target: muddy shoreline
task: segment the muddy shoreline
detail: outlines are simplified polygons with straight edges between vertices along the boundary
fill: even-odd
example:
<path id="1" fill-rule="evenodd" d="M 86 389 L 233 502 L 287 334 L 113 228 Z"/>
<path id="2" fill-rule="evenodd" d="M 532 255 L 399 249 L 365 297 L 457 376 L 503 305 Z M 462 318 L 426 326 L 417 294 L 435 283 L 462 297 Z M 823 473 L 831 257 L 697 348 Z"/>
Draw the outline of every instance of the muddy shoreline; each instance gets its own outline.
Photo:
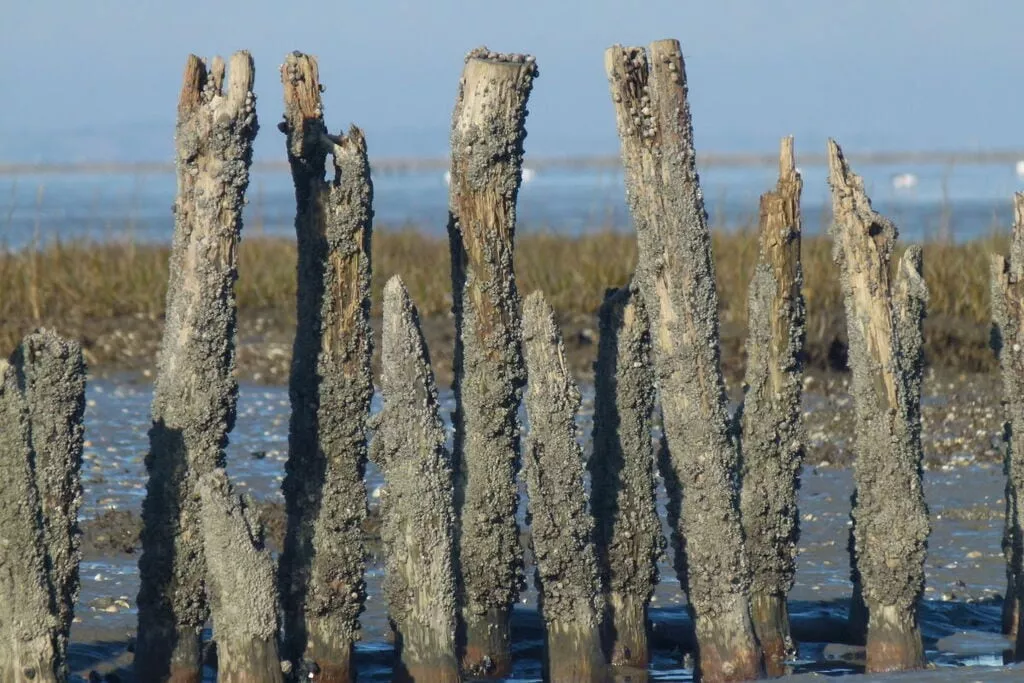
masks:
<path id="1" fill-rule="evenodd" d="M 1001 649 L 1000 614 L 1006 570 L 1000 545 L 1004 510 L 1001 436 L 1000 386 L 994 373 L 964 374 L 933 370 L 926 376 L 923 404 L 926 494 L 934 529 L 929 546 L 925 628 L 930 660 L 942 667 L 935 681 L 956 680 L 954 665 L 994 663 Z M 87 497 L 82 516 L 83 541 L 82 592 L 72 638 L 76 674 L 83 680 L 91 671 L 116 674 L 111 680 L 129 681 L 136 613 L 139 510 L 144 482 L 143 462 L 152 386 L 141 372 L 94 372 L 90 378 L 83 477 Z M 803 413 L 808 449 L 800 495 L 802 533 L 796 587 L 790 597 L 794 618 L 823 642 L 804 642 L 795 671 L 835 675 L 861 672 L 862 648 L 845 643 L 839 632 L 850 592 L 846 546 L 852 485 L 851 456 L 853 413 L 848 373 L 811 372 L 805 382 Z M 284 527 L 279 482 L 286 453 L 288 401 L 284 385 L 241 381 L 239 419 L 228 452 L 228 471 L 259 504 L 271 548 L 279 548 Z M 359 653 L 360 680 L 388 680 L 391 646 L 380 583 L 382 570 L 376 509 L 380 474 L 370 470 L 367 477 L 371 514 L 363 530 L 368 547 L 367 578 L 370 590 Z M 653 601 L 657 646 L 654 668 L 664 680 L 688 680 L 685 601 L 667 555 L 660 561 L 661 579 Z M 517 681 L 538 680 L 541 642 L 535 608 L 535 594 L 530 590 L 517 610 Z M 589 442 L 594 393 L 583 379 L 584 401 L 579 426 Z M 574 368 L 584 370 L 591 346 L 576 343 Z M 442 413 L 451 410 L 449 387 L 440 382 Z M 739 381 L 728 381 L 731 400 L 740 398 Z M 522 543 L 529 545 L 528 528 Z"/>

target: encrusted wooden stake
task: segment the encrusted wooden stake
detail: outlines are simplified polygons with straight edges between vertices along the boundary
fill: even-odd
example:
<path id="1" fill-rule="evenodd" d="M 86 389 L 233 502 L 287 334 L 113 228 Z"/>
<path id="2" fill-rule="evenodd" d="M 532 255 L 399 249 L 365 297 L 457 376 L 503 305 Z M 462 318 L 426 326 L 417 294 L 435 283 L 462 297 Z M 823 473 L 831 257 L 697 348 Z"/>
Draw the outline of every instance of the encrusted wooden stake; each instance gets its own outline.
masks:
<path id="1" fill-rule="evenodd" d="M 733 439 L 720 365 L 717 296 L 709 230 L 697 172 L 683 60 L 678 40 L 661 40 L 650 45 L 650 64 L 643 48 L 614 46 L 606 51 L 605 64 L 617 121 L 626 176 L 627 197 L 637 231 L 639 256 L 636 280 L 651 322 L 651 335 L 670 465 L 678 486 L 671 487 L 674 495 L 686 494 L 672 503 L 679 519 L 673 534 L 678 577 L 687 592 L 697 631 L 699 676 L 706 682 L 754 680 L 762 674 L 761 656 L 748 609 L 750 573 L 745 561 L 737 486 L 738 453 Z"/>
<path id="2" fill-rule="evenodd" d="M 528 516 L 537 568 L 536 580 L 539 604 L 546 625 L 547 639 L 545 654 L 546 680 L 561 683 L 589 683 L 609 680 L 601 646 L 600 631 L 603 609 L 599 573 L 593 545 L 593 521 L 589 513 L 584 485 L 582 451 L 576 439 L 576 417 L 582 399 L 566 365 L 561 336 L 554 321 L 553 312 L 539 291 L 527 297 L 523 307 L 523 340 L 529 380 L 526 402 L 530 428 L 525 451 L 524 464 L 529 500 Z"/>
<path id="3" fill-rule="evenodd" d="M 1024 340 L 1022 324 L 1024 320 L 1024 193 L 1016 193 L 1014 197 L 1015 220 L 1013 228 L 1009 258 L 992 254 L 991 287 L 993 325 L 992 346 L 998 357 L 1002 375 L 1005 412 L 1007 449 L 1004 468 L 1007 476 L 1006 495 L 1006 515 L 1003 547 L 1007 562 L 1007 590 L 1004 602 L 1003 629 L 1013 644 L 1008 659 L 1019 661 L 1024 658 L 1024 644 L 1021 631 L 1022 603 L 1024 599 L 1024 552 L 1022 545 L 1024 518 L 1020 504 L 1021 492 L 1024 488 L 1024 453 L 1017 435 L 1024 434 Z"/>
<path id="4" fill-rule="evenodd" d="M 901 260 L 895 282 L 890 286 L 889 264 L 897 232 L 896 225 L 872 209 L 861 178 L 851 171 L 837 143 L 828 141 L 829 181 L 832 188 L 834 259 L 840 269 L 846 312 L 856 418 L 856 503 L 853 509 L 855 564 L 868 614 L 867 671 L 876 672 L 921 668 L 925 663 L 918 618 L 918 604 L 924 590 L 924 564 L 930 525 L 922 488 L 920 429 L 920 397 L 923 368 L 923 340 L 921 331 L 928 295 L 921 273 L 921 249 L 911 246 Z"/>
<path id="5" fill-rule="evenodd" d="M 224 91 L 225 63 L 216 57 L 209 68 L 195 55 L 188 58 L 179 103 L 176 133 L 178 193 L 175 205 L 175 228 L 170 265 L 165 332 L 161 346 L 152 407 L 152 425 L 146 465 L 149 476 L 143 510 L 142 554 L 140 561 L 139 623 L 135 670 L 139 681 L 194 683 L 200 681 L 200 634 L 209 614 L 204 585 L 205 566 L 196 485 L 200 476 L 224 464 L 224 450 L 235 419 L 237 385 L 234 376 L 235 351 L 237 252 L 254 138 L 257 132 L 252 57 L 245 51 L 232 55 L 229 86 Z"/>
<path id="6" fill-rule="evenodd" d="M 480 47 L 468 54 L 453 114 L 451 138 L 451 172 L 448 231 L 450 243 L 456 340 L 453 364 L 455 401 L 454 440 L 457 569 L 460 591 L 460 645 L 464 671 L 475 676 L 506 677 L 510 672 L 509 614 L 522 585 L 522 555 L 515 516 L 518 498 L 515 479 L 520 457 L 518 412 L 524 379 L 520 340 L 519 299 L 512 262 L 517 195 L 521 180 L 526 105 L 537 71 L 532 56 L 499 54 Z"/>
<path id="7" fill-rule="evenodd" d="M 657 562 L 664 548 L 661 525 L 655 504 L 654 453 L 652 442 L 652 416 L 655 395 L 648 318 L 638 293 L 624 288 L 608 292 L 600 309 L 600 338 L 595 373 L 593 452 L 588 465 L 591 475 L 591 505 L 596 527 L 596 548 L 606 602 L 605 643 L 612 664 L 647 669 L 649 662 L 647 635 L 647 610 L 658 580 Z"/>
<path id="8" fill-rule="evenodd" d="M 204 476 L 199 483 L 203 537 L 208 569 L 208 581 L 215 638 L 217 643 L 217 683 L 280 683 L 283 679 L 281 664 L 278 655 L 278 602 L 274 562 L 268 549 L 264 547 L 263 528 L 248 498 L 235 496 L 224 469 L 218 469 Z"/>
<path id="9" fill-rule="evenodd" d="M 279 578 L 284 620 L 283 654 L 298 671 L 305 657 L 307 669 L 315 664 L 321 683 L 348 682 L 355 679 L 351 659 L 365 597 L 363 546 L 361 526 L 366 514 L 366 493 L 363 481 L 366 461 L 366 425 L 372 396 L 370 310 L 372 187 L 364 133 L 353 126 L 346 136 L 329 135 L 324 124 L 316 59 L 300 53 L 288 54 L 280 72 L 284 88 L 285 120 L 280 127 L 287 135 L 287 150 L 295 189 L 297 209 L 295 224 L 298 245 L 297 322 L 289 386 L 292 411 L 284 490 L 288 525 Z M 325 179 L 327 155 L 333 156 L 333 176 Z"/>
<path id="10" fill-rule="evenodd" d="M 742 429 L 741 507 L 748 564 L 752 573 L 751 608 L 754 626 L 764 654 L 767 674 L 771 676 L 785 675 L 784 661 L 796 653 L 788 622 L 787 595 L 793 584 L 798 526 L 797 492 L 803 456 L 801 408 L 805 311 L 802 293 L 800 195 L 803 183 L 795 167 L 792 137 L 783 138 L 780 155 L 780 175 L 776 189 L 761 196 L 758 263 L 749 287 L 746 356 L 745 396 L 737 417 Z"/>
<path id="11" fill-rule="evenodd" d="M 386 558 L 385 592 L 389 608 L 389 616 L 397 633 L 397 648 L 401 657 L 393 680 L 421 683 L 455 683 L 461 680 L 455 647 L 456 589 L 453 568 L 454 518 L 451 459 L 445 444 L 446 434 L 439 414 L 437 392 L 417 313 L 399 276 L 394 276 L 385 287 L 382 360 L 382 380 L 383 408 L 378 417 L 372 452 L 386 479 L 382 498 L 383 530 Z"/>

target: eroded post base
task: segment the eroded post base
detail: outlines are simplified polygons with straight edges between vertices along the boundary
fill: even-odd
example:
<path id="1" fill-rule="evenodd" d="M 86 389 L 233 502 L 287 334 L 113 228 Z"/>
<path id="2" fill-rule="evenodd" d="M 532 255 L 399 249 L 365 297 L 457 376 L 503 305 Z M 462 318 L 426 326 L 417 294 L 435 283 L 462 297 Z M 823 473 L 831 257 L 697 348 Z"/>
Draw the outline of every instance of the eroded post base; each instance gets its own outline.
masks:
<path id="1" fill-rule="evenodd" d="M 742 596 L 736 596 L 729 605 L 723 605 L 714 618 L 697 616 L 695 620 L 698 648 L 695 680 L 704 683 L 731 683 L 761 679 L 763 675 L 762 657 L 755 638 L 746 601 Z"/>
<path id="2" fill-rule="evenodd" d="M 551 683 L 605 683 L 611 680 L 611 672 L 605 661 L 601 645 L 599 631 L 573 623 L 563 624 L 555 622 L 547 625 L 547 639 L 545 651 L 545 680 Z"/>
<path id="3" fill-rule="evenodd" d="M 610 617 L 606 625 L 607 637 L 607 648 L 611 664 L 615 666 L 636 668 L 646 670 L 649 660 L 647 625 L 647 602 L 635 596 L 613 593 L 609 597 Z"/>
<path id="4" fill-rule="evenodd" d="M 795 647 L 790 630 L 788 608 L 785 596 L 773 595 L 751 594 L 751 615 L 756 635 L 760 643 L 763 656 L 766 674 L 771 677 L 779 677 L 791 673 L 785 663 L 795 652 Z"/>
<path id="5" fill-rule="evenodd" d="M 869 616 L 866 655 L 866 672 L 871 673 L 901 671 L 925 668 L 926 663 L 920 630 L 915 616 L 912 610 L 903 610 L 894 605 L 868 604 Z"/>
<path id="6" fill-rule="evenodd" d="M 510 635 L 509 631 L 510 613 L 508 609 L 500 608 L 490 608 L 480 617 L 465 613 L 465 647 L 462 660 L 462 670 L 466 676 L 478 678 L 506 678 L 511 672 Z"/>

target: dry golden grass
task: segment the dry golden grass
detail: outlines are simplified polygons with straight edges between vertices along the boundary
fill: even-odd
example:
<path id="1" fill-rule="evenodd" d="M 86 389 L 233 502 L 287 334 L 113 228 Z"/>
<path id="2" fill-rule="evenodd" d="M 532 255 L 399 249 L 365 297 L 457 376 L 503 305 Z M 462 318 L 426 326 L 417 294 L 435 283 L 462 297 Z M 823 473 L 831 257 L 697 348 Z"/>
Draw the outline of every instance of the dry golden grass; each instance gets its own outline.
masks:
<path id="1" fill-rule="evenodd" d="M 163 314 L 169 247 L 128 243 L 53 243 L 39 250 L 0 255 L 0 341 L 9 350 L 24 333 L 41 324 L 79 330 L 103 320 L 109 324 L 128 318 L 157 319 Z M 627 283 L 636 259 L 635 239 L 628 233 L 602 232 L 574 238 L 540 233 L 522 234 L 517 242 L 516 264 L 519 288 L 523 294 L 541 288 L 561 317 L 576 318 L 594 315 L 606 287 Z M 964 244 L 930 243 L 925 246 L 925 277 L 931 291 L 929 352 L 932 362 L 986 366 L 989 352 L 983 347 L 989 323 L 988 253 L 1006 251 L 1006 239 L 989 238 Z M 401 274 L 423 316 L 444 315 L 451 307 L 448 240 L 412 231 L 377 230 L 373 243 L 375 312 L 378 308 L 384 281 L 394 273 Z M 295 306 L 295 246 L 292 240 L 257 237 L 242 240 L 237 291 L 241 314 L 268 313 L 277 320 L 290 320 Z M 812 357 L 819 357 L 832 340 L 843 336 L 842 302 L 831 254 L 831 241 L 823 236 L 804 239 L 803 254 L 808 320 L 808 340 Z M 746 321 L 746 286 L 757 256 L 754 232 L 715 234 L 714 248 L 723 330 L 739 338 Z"/>

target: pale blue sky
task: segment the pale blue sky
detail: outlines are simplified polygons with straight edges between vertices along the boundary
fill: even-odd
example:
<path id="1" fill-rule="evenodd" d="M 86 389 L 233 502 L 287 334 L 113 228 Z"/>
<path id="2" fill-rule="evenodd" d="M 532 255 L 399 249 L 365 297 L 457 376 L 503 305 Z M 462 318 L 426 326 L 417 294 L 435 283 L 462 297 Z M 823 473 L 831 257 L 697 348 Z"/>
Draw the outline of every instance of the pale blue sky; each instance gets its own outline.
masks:
<path id="1" fill-rule="evenodd" d="M 476 45 L 535 54 L 541 71 L 530 105 L 528 152 L 539 155 L 615 153 L 617 144 L 602 62 L 603 50 L 612 43 L 643 44 L 667 36 L 681 39 L 687 64 L 698 148 L 703 151 L 773 151 L 781 134 L 796 134 L 798 148 L 821 150 L 829 134 L 851 149 L 916 149 L 1024 146 L 1024 39 L 1024 3 L 1016 0 L 736 0 L 696 1 L 524 0 L 519 2 L 374 0 L 292 4 L 265 0 L 177 2 L 150 0 L 4 0 L 0 32 L 0 160 L 170 159 L 175 101 L 185 57 L 190 51 L 205 56 L 247 47 L 255 56 L 261 130 L 257 150 L 263 160 L 282 153 L 283 143 L 275 127 L 282 109 L 277 67 L 285 53 L 296 48 L 319 56 L 329 126 L 336 129 L 354 122 L 365 128 L 372 156 L 439 156 L 447 153 L 447 130 L 463 54 Z"/>

